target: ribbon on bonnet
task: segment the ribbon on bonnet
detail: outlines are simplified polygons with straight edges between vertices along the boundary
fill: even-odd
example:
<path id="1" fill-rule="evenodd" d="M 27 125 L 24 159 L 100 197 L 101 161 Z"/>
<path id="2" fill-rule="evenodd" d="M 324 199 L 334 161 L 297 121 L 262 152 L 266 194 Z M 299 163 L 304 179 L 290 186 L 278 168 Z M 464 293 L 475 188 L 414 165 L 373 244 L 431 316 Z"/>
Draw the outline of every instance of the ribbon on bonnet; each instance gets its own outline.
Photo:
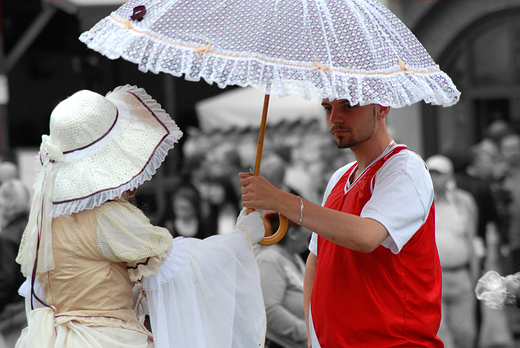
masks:
<path id="1" fill-rule="evenodd" d="M 43 135 L 39 155 L 39 160 L 42 166 L 36 183 L 34 189 L 34 195 L 29 220 L 23 235 L 19 253 L 16 260 L 21 266 L 21 270 L 25 277 L 34 278 L 35 273 L 44 273 L 48 271 L 53 270 L 55 266 L 52 249 L 52 219 L 51 215 L 54 208 L 52 201 L 54 187 L 55 171 L 56 165 L 63 160 L 64 156 L 62 151 L 58 145 L 53 142 L 51 136 Z"/>

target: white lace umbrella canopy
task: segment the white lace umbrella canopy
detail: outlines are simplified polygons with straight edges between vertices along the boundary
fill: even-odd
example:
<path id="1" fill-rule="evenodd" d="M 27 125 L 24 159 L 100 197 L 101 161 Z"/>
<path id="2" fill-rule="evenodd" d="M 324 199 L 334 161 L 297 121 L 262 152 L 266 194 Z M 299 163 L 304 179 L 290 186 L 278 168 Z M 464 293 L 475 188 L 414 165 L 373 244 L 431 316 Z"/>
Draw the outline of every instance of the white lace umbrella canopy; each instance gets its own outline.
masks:
<path id="1" fill-rule="evenodd" d="M 137 64 L 142 71 L 163 72 L 192 81 L 203 79 L 210 84 L 215 83 L 222 88 L 229 85 L 252 86 L 268 94 L 283 96 L 297 95 L 306 98 L 348 99 L 352 105 L 379 104 L 398 108 L 421 101 L 436 105 L 451 106 L 459 100 L 460 93 L 451 80 L 438 66 L 410 30 L 392 13 L 376 0 L 131 0 L 79 37 L 88 47 L 112 59 L 122 58 Z"/>

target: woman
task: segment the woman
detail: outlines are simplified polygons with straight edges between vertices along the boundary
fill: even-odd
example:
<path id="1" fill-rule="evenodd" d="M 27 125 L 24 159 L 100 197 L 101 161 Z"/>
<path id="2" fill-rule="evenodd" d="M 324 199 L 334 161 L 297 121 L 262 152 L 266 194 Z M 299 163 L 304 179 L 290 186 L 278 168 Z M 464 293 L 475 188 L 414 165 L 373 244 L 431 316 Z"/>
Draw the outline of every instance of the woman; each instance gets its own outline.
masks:
<path id="1" fill-rule="evenodd" d="M 173 237 L 179 237 L 177 236 L 198 238 L 202 239 L 208 236 L 208 232 L 202 217 L 202 202 L 198 191 L 192 184 L 182 184 L 176 188 L 170 198 L 170 202 L 171 206 L 168 210 L 168 218 L 164 221 L 163 225 L 169 230 Z"/>
<path id="2" fill-rule="evenodd" d="M 266 347 L 271 348 L 307 348 L 307 329 L 303 304 L 303 285 L 305 265 L 300 255 L 307 248 L 311 234 L 310 230 L 300 227 L 291 220 L 285 236 L 279 243 L 269 246 L 256 246 L 256 258 L 260 272 L 262 292 L 264 297 L 267 318 Z M 279 224 L 277 214 L 266 214 L 264 220 L 266 224 L 266 230 L 271 229 L 276 232 Z"/>
<path id="3" fill-rule="evenodd" d="M 172 238 L 167 229 L 151 225 L 148 219 L 130 201 L 138 186 L 152 177 L 174 144 L 182 135 L 175 123 L 144 90 L 127 85 L 116 89 L 105 97 L 91 91 L 80 91 L 60 103 L 51 114 L 50 136 L 43 135 L 40 151 L 41 170 L 36 184 L 33 204 L 17 260 L 21 264 L 23 273 L 28 279 L 20 291 L 26 298 L 29 325 L 22 334 L 15 347 L 183 347 L 232 347 L 259 346 L 263 338 L 263 308 L 258 276 L 251 245 L 262 239 L 264 232 L 259 213 L 240 214 L 235 231 L 216 239 Z M 153 335 L 143 325 L 141 284 L 146 293 Z"/>

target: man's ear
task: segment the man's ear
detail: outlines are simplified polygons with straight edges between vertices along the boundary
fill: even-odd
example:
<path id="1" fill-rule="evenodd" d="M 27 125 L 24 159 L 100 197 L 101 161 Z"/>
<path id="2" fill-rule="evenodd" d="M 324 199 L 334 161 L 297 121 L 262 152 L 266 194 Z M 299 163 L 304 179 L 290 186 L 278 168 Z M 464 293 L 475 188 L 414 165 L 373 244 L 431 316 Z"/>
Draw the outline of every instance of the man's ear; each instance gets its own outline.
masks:
<path id="1" fill-rule="evenodd" d="M 387 116 L 390 111 L 391 107 L 390 106 L 386 106 L 376 105 L 376 113 L 377 119 L 383 119 Z"/>

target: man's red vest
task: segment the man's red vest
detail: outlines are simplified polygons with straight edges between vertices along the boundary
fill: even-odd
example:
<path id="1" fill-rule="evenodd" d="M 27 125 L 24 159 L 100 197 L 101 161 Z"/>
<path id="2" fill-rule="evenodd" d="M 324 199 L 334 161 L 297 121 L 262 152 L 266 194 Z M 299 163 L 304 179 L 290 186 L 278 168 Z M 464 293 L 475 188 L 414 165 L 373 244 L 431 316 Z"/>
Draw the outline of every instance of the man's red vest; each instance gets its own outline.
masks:
<path id="1" fill-rule="evenodd" d="M 318 260 L 311 300 L 311 313 L 315 331 L 322 348 L 355 347 L 443 347 L 443 343 L 437 336 L 441 315 L 441 291 L 442 285 L 441 270 L 435 240 L 434 207 L 432 203 L 427 220 L 397 255 L 381 245 L 371 253 L 358 252 L 335 244 L 318 236 Z M 349 189 L 346 194 L 344 190 L 346 182 L 355 165 L 347 171 L 332 190 L 326 201 L 325 207 L 359 216 L 364 206 L 371 197 L 371 183 L 376 173 L 389 158 L 405 148 L 397 147 L 367 169 Z M 401 209 L 398 202 L 390 202 L 389 209 Z"/>

